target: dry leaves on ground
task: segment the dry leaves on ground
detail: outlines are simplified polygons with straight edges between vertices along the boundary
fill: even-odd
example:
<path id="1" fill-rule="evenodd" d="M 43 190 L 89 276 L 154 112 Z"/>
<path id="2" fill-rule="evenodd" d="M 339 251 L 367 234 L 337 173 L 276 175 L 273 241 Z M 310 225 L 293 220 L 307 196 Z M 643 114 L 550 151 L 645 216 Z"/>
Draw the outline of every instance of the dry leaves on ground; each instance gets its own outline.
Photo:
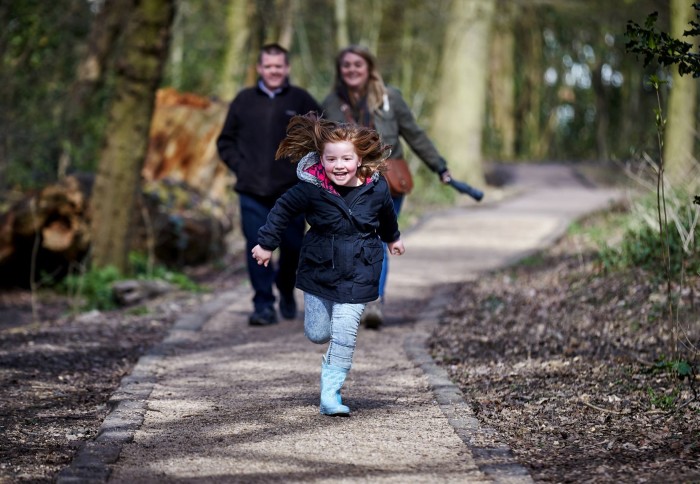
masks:
<path id="1" fill-rule="evenodd" d="M 507 444 L 537 482 L 697 482 L 700 478 L 700 403 L 694 397 L 699 381 L 679 380 L 666 366 L 654 364 L 668 351 L 668 334 L 664 321 L 663 289 L 648 282 L 648 276 L 637 270 L 604 275 L 591 253 L 584 253 L 582 242 L 571 235 L 547 252 L 532 257 L 517 267 L 494 273 L 455 288 L 453 301 L 430 341 L 433 357 L 449 371 L 484 426 L 496 429 L 496 438 Z M 687 336 L 690 341 L 700 342 L 700 328 L 688 294 L 684 301 Z M 682 356 L 690 360 L 698 351 L 691 347 Z M 700 289 L 695 277 L 695 294 Z"/>

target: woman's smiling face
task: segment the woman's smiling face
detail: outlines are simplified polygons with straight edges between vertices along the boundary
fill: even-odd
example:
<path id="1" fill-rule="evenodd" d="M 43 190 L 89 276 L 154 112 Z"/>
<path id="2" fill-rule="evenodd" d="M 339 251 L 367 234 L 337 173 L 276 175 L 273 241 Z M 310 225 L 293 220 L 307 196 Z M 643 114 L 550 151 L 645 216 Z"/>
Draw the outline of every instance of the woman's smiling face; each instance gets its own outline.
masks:
<path id="1" fill-rule="evenodd" d="M 340 63 L 340 73 L 342 80 L 350 91 L 361 91 L 365 89 L 369 79 L 369 67 L 367 61 L 361 56 L 348 51 L 343 56 Z"/>
<path id="2" fill-rule="evenodd" d="M 321 157 L 322 164 L 326 174 L 333 183 L 342 186 L 358 186 L 362 183 L 357 175 L 357 169 L 361 164 L 361 160 L 357 154 L 353 143 L 349 141 L 341 141 L 337 142 L 328 143 L 324 146 L 323 153 Z"/>

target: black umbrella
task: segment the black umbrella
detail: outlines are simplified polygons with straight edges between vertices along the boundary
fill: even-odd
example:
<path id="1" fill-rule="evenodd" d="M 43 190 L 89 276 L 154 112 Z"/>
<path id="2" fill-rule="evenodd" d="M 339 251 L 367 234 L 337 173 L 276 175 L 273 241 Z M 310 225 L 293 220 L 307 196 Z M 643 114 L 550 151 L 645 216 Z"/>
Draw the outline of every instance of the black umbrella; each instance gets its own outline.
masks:
<path id="1" fill-rule="evenodd" d="M 454 179 L 450 177 L 448 184 L 456 190 L 461 193 L 468 195 L 478 202 L 483 198 L 484 194 L 481 190 L 477 189 L 466 183 Z"/>

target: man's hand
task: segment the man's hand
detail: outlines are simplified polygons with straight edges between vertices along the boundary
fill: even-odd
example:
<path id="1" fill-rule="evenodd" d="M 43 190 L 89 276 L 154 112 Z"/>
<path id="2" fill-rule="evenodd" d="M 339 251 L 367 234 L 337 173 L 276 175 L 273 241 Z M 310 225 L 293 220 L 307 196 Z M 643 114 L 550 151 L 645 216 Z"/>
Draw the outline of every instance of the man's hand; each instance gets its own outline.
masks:
<path id="1" fill-rule="evenodd" d="M 253 258 L 257 261 L 258 265 L 263 265 L 267 267 L 272 256 L 272 252 L 262 248 L 260 245 L 256 245 L 251 251 Z"/>
<path id="2" fill-rule="evenodd" d="M 399 239 L 395 241 L 387 244 L 389 252 L 392 255 L 400 255 L 404 254 L 405 250 L 403 243 L 400 239 Z"/>

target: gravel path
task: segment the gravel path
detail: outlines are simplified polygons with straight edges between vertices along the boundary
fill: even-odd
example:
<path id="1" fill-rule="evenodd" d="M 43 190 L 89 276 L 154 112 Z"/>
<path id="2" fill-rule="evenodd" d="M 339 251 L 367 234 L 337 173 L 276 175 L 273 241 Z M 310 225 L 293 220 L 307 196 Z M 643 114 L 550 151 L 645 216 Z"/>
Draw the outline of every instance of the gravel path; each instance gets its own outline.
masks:
<path id="1" fill-rule="evenodd" d="M 390 319 L 380 331 L 360 330 L 354 364 L 344 388 L 344 401 L 352 410 L 351 418 L 330 418 L 318 414 L 318 391 L 321 353 L 326 349 L 304 339 L 301 319 L 263 328 L 247 326 L 251 293 L 245 286 L 217 296 L 194 313 L 181 317 L 166 340 L 144 357 L 111 400 L 114 408 L 105 421 L 96 440 L 88 443 L 59 477 L 58 482 L 424 482 L 533 482 L 525 470 L 513 459 L 507 446 L 479 447 L 479 436 L 492 431 L 479 425 L 460 393 L 428 356 L 424 343 L 444 304 L 442 285 L 477 277 L 481 272 L 503 266 L 555 240 L 573 219 L 604 206 L 618 193 L 589 187 L 566 167 L 544 166 L 513 172 L 519 194 L 478 207 L 471 203 L 434 215 L 404 235 L 407 255 L 392 259 L 387 308 Z"/>

